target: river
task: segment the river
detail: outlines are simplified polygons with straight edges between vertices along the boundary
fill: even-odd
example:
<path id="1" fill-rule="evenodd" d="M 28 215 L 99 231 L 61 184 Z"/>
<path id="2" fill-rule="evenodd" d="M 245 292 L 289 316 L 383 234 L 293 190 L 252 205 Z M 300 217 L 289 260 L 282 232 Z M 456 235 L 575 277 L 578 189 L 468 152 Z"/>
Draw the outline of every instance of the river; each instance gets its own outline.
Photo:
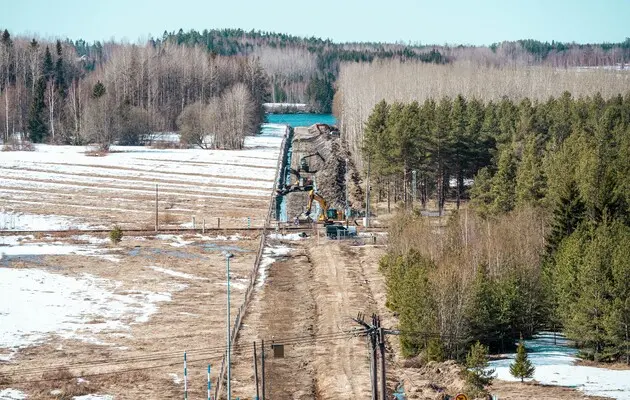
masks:
<path id="1" fill-rule="evenodd" d="M 554 340 L 553 333 L 541 332 L 531 340 L 525 340 L 525 346 L 528 352 L 528 356 L 536 368 L 533 379 L 543 384 L 563 386 L 577 389 L 589 395 L 603 396 L 621 400 L 630 400 L 630 370 L 614 370 L 577 365 L 577 350 L 570 346 L 569 342 L 560 335 Z M 515 354 L 508 354 L 506 359 L 495 360 L 490 363 L 498 379 L 510 381 L 517 380 L 510 375 L 509 366 L 513 361 Z"/>

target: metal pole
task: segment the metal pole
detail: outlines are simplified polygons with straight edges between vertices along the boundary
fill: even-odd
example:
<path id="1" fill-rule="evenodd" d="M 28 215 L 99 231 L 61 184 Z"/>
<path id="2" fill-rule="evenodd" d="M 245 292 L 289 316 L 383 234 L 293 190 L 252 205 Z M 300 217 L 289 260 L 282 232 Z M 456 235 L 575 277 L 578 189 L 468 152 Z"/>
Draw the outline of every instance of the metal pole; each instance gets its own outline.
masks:
<path id="1" fill-rule="evenodd" d="M 265 378 L 265 349 L 264 340 L 262 340 L 261 343 L 261 363 L 262 383 L 262 400 L 265 400 L 265 393 L 266 389 Z"/>
<path id="2" fill-rule="evenodd" d="M 187 383 L 188 385 L 187 378 L 187 355 L 185 351 L 184 353 L 184 398 L 185 400 L 189 397 L 187 396 L 188 392 L 188 388 Z"/>
<path id="3" fill-rule="evenodd" d="M 210 376 L 211 372 L 211 368 L 210 364 L 208 364 L 207 373 L 207 400 L 211 400 L 211 381 Z"/>
<path id="4" fill-rule="evenodd" d="M 253 344 L 254 352 L 254 369 L 255 375 L 256 395 L 256 400 L 260 399 L 259 398 L 259 387 L 258 368 L 257 351 L 256 347 L 256 343 L 255 340 Z"/>
<path id="5" fill-rule="evenodd" d="M 158 184 L 156 184 L 155 187 L 155 232 L 158 232 L 159 223 L 158 220 Z"/>
<path id="6" fill-rule="evenodd" d="M 228 400 L 231 400 L 231 353 L 230 316 L 230 260 L 231 254 L 226 254 L 226 264 L 227 286 L 227 314 L 226 329 L 227 351 L 227 390 Z"/>
<path id="7" fill-rule="evenodd" d="M 370 157 L 368 156 L 367 172 L 366 187 L 366 214 L 365 227 L 369 227 L 370 215 Z"/>
<path id="8" fill-rule="evenodd" d="M 345 161 L 345 213 L 344 211 L 345 216 L 346 228 L 348 228 L 349 209 L 348 196 L 348 181 L 349 183 L 348 176 L 349 176 L 348 169 L 348 158 L 346 158 Z"/>

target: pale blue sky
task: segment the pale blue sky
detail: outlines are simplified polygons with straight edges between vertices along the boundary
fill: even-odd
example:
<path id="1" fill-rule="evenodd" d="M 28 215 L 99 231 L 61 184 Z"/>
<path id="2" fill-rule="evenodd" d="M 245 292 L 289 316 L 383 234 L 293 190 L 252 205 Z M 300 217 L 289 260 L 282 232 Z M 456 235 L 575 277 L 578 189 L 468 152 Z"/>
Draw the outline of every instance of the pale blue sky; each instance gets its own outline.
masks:
<path id="1" fill-rule="evenodd" d="M 359 0 L 314 0 L 309 2 L 300 0 L 104 0 L 0 0 L 0 27 L 7 28 L 14 33 L 31 35 L 35 32 L 39 37 L 83 38 L 89 41 L 114 38 L 132 41 L 152 35 L 160 37 L 164 30 L 219 28 L 239 28 L 281 32 L 302 36 L 316 36 L 341 41 L 388 41 L 420 42 L 426 44 L 488 44 L 499 41 L 529 38 L 547 41 L 551 40 L 585 42 L 619 42 L 630 36 L 630 0 L 387 0 L 383 1 Z"/>

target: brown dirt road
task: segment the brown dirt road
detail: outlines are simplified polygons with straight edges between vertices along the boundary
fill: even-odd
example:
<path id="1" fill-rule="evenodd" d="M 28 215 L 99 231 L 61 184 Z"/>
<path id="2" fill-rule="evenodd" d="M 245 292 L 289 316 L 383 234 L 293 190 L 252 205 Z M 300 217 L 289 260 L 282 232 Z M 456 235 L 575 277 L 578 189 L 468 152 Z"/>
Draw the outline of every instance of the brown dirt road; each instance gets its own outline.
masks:
<path id="1" fill-rule="evenodd" d="M 362 399 L 370 396 L 368 351 L 365 339 L 351 334 L 358 326 L 350 319 L 359 312 L 369 314 L 376 309 L 360 264 L 352 261 L 356 254 L 347 245 L 322 239 L 320 245 L 312 238 L 306 241 L 291 243 L 293 250 L 287 258 L 272 265 L 265 285 L 257 292 L 244 320 L 244 328 L 240 333 L 234 358 L 233 377 L 233 398 L 250 399 L 255 395 L 252 353 L 252 341 L 263 339 L 268 343 L 272 340 L 285 344 L 285 358 L 273 358 L 268 345 L 267 350 L 266 376 L 267 396 L 276 399 L 328 399 L 351 398 Z"/>

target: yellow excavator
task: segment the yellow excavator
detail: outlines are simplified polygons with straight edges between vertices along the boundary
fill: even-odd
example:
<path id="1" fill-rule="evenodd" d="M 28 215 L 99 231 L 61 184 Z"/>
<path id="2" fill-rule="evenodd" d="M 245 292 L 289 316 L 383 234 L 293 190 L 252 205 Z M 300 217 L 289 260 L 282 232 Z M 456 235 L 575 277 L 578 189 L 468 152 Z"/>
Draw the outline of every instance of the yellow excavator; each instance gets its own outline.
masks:
<path id="1" fill-rule="evenodd" d="M 337 209 L 329 208 L 326 200 L 318 193 L 313 189 L 308 192 L 309 196 L 306 210 L 304 214 L 307 219 L 311 220 L 310 214 L 311 212 L 313 201 L 315 201 L 319 204 L 321 209 L 321 213 L 318 217 L 317 220 L 325 225 L 333 224 L 335 220 L 342 219 L 343 217 L 342 215 L 340 219 L 339 213 Z"/>

